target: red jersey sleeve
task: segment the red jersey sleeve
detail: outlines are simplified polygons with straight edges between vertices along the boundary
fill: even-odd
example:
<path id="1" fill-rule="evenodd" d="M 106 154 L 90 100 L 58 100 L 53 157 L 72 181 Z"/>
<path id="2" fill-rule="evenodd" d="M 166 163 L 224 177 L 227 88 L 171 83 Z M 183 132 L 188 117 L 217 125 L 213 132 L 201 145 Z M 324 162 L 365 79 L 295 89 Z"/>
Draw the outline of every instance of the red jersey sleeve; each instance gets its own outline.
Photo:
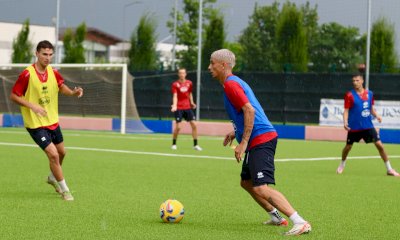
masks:
<path id="1" fill-rule="evenodd" d="M 345 94 L 344 101 L 344 107 L 345 109 L 349 109 L 353 106 L 354 102 L 354 99 L 352 94 L 350 93 L 352 92 L 348 92 Z"/>
<path id="2" fill-rule="evenodd" d="M 173 94 L 177 93 L 177 87 L 175 82 L 173 82 L 171 86 L 171 91 Z"/>
<path id="3" fill-rule="evenodd" d="M 192 93 L 193 89 L 193 84 L 190 80 L 190 86 L 188 91 L 191 93 Z"/>
<path id="4" fill-rule="evenodd" d="M 224 91 L 229 100 L 238 112 L 241 111 L 242 107 L 247 103 L 249 102 L 249 101 L 243 89 L 240 85 L 240 84 L 234 81 L 228 81 L 224 82 Z"/>
<path id="5" fill-rule="evenodd" d="M 56 78 L 58 85 L 59 88 L 63 83 L 64 85 L 64 80 L 62 76 L 58 71 L 59 70 L 53 69 L 54 74 Z"/>
<path id="6" fill-rule="evenodd" d="M 22 71 L 14 85 L 12 89 L 12 93 L 16 94 L 18 96 L 24 96 L 27 89 L 30 76 L 29 70 L 25 69 L 26 70 Z"/>

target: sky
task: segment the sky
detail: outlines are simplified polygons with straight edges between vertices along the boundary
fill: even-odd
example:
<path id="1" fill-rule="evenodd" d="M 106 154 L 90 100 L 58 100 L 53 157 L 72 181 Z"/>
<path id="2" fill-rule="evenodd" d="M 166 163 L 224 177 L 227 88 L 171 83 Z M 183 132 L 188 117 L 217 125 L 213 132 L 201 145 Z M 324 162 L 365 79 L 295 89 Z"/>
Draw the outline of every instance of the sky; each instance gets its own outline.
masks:
<path id="1" fill-rule="evenodd" d="M 151 14 L 155 17 L 157 24 L 156 34 L 159 41 L 167 39 L 171 35 L 165 23 L 171 19 L 170 14 L 174 6 L 175 0 L 60 0 L 60 27 L 75 27 L 84 21 L 88 27 L 94 27 L 119 38 L 128 39 L 136 27 L 141 16 L 145 13 Z M 319 16 L 319 23 L 336 22 L 345 26 L 353 26 L 358 27 L 361 33 L 365 33 L 367 29 L 367 18 L 368 0 L 309 0 L 311 6 L 317 5 Z M 7 22 L 21 23 L 29 17 L 31 24 L 46 25 L 54 25 L 56 13 L 56 0 L 0 0 L 0 21 Z M 217 0 L 215 6 L 221 9 L 224 14 L 228 41 L 235 41 L 249 22 L 249 17 L 253 12 L 256 3 L 261 6 L 270 5 L 274 0 Z M 400 49 L 400 18 L 398 14 L 400 10 L 400 0 L 372 0 L 372 21 L 383 15 L 395 25 L 397 49 Z M 298 5 L 306 3 L 306 0 L 290 0 Z M 178 0 L 178 9 L 182 9 L 183 1 Z M 277 0 L 282 4 L 287 0 Z"/>

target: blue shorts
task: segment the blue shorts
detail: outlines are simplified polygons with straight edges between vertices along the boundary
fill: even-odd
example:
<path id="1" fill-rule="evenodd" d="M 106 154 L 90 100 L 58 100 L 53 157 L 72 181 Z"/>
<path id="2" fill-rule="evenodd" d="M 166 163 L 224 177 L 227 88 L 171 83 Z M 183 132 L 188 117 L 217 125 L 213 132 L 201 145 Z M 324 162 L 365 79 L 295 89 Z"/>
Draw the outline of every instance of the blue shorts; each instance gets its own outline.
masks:
<path id="1" fill-rule="evenodd" d="M 192 121 L 196 120 L 196 118 L 192 109 L 188 109 L 184 110 L 178 110 L 174 112 L 175 119 L 178 123 L 182 121 L 184 119 L 189 122 Z"/>
<path id="2" fill-rule="evenodd" d="M 246 153 L 243 162 L 241 176 L 241 180 L 251 180 L 254 187 L 266 184 L 275 184 L 274 174 L 275 170 L 274 161 L 274 157 L 278 139 L 277 137 L 265 143 L 256 146 Z"/>
<path id="3" fill-rule="evenodd" d="M 32 129 L 26 128 L 29 133 L 36 144 L 40 146 L 40 148 L 44 150 L 47 146 L 51 144 L 51 143 L 58 144 L 63 142 L 63 137 L 60 126 L 59 125 L 56 129 L 52 130 L 44 128 L 40 128 Z"/>

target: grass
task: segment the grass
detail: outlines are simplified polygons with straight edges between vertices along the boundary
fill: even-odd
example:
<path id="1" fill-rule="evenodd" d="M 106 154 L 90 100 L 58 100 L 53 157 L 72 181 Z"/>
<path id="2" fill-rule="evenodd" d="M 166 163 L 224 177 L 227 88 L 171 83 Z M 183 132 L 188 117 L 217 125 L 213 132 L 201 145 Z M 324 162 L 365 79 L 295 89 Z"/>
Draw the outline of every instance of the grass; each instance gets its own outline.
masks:
<path id="1" fill-rule="evenodd" d="M 222 138 L 202 137 L 199 142 L 205 151 L 197 152 L 192 149 L 190 136 L 179 136 L 177 152 L 170 150 L 171 139 L 170 135 L 120 135 L 116 133 L 63 130 L 68 153 L 63 167 L 66 178 L 75 198 L 74 202 L 65 202 L 44 182 L 48 173 L 48 162 L 42 151 L 34 145 L 25 129 L 2 128 L 0 132 L 0 239 L 226 239 L 283 239 L 281 233 L 289 228 L 264 226 L 260 223 L 269 217 L 239 185 L 240 164 L 233 160 L 232 148 L 222 148 Z M 308 239 L 398 239 L 399 234 L 397 220 L 400 210 L 398 202 L 400 198 L 400 179 L 386 176 L 384 166 L 377 156 L 377 152 L 373 145 L 358 144 L 354 146 L 350 156 L 374 156 L 349 161 L 342 176 L 334 174 L 339 160 L 306 161 L 302 160 L 285 161 L 281 159 L 304 158 L 339 157 L 344 143 L 334 142 L 279 140 L 276 158 L 276 188 L 284 194 L 303 217 L 310 221 L 313 227 L 312 233 L 301 238 Z M 178 199 L 185 205 L 185 217 L 180 224 L 164 224 L 159 217 L 159 205 L 168 198 Z M 392 166 L 400 170 L 400 145 L 385 144 L 385 148 L 392 157 Z"/>

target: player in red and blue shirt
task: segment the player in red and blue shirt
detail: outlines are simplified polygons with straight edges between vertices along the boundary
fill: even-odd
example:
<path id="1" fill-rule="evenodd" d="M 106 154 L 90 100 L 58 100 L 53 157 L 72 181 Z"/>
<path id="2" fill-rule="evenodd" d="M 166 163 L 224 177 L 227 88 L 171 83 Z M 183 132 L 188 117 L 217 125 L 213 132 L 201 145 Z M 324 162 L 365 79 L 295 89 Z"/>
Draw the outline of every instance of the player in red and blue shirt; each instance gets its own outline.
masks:
<path id="1" fill-rule="evenodd" d="M 380 123 L 382 120 L 381 116 L 375 111 L 373 92 L 368 90 L 364 89 L 363 84 L 364 80 L 362 74 L 357 74 L 352 77 L 353 88 L 351 91 L 347 92 L 344 98 L 344 111 L 343 115 L 344 127 L 348 132 L 346 144 L 342 151 L 342 160 L 339 166 L 336 170 L 337 174 L 342 174 L 345 167 L 347 157 L 352 147 L 354 142 L 358 142 L 362 139 L 367 143 L 373 142 L 378 150 L 381 157 L 384 162 L 387 169 L 387 175 L 392 176 L 400 177 L 400 174 L 395 171 L 391 166 L 388 156 L 380 139 L 379 135 L 375 129 L 371 119 L 373 115 Z"/>
<path id="2" fill-rule="evenodd" d="M 182 68 L 178 70 L 178 75 L 179 79 L 172 83 L 171 91 L 173 95 L 173 99 L 171 107 L 171 112 L 173 112 L 175 118 L 176 124 L 175 128 L 173 132 L 173 141 L 171 149 L 176 150 L 177 146 L 176 144 L 178 135 L 180 130 L 180 125 L 183 119 L 190 123 L 192 129 L 193 145 L 194 143 L 193 149 L 199 151 L 203 150 L 198 144 L 198 139 L 196 119 L 195 115 L 192 109 L 196 109 L 196 105 L 194 102 L 192 93 L 193 85 L 191 81 L 186 79 L 187 74 L 186 69 Z"/>
<path id="3" fill-rule="evenodd" d="M 232 74 L 232 69 L 235 64 L 235 56 L 229 49 L 221 49 L 212 53 L 209 66 L 208 68 L 214 78 L 216 78 L 224 88 L 224 101 L 226 110 L 230 118 L 234 125 L 234 130 L 226 135 L 223 144 L 224 146 L 231 145 L 234 138 L 238 141 L 239 145 L 234 148 L 235 157 L 238 162 L 242 161 L 242 155 L 245 154 L 242 167 L 241 176 L 241 185 L 253 198 L 261 207 L 267 211 L 271 218 L 263 224 L 282 226 L 288 226 L 288 221 L 279 214 L 278 210 L 290 218 L 294 225 L 285 235 L 298 235 L 311 232 L 311 225 L 299 215 L 283 195 L 268 185 L 275 184 L 274 171 L 275 173 L 274 158 L 278 138 L 275 130 L 265 114 L 263 109 L 258 101 L 249 85 L 238 77 Z"/>

